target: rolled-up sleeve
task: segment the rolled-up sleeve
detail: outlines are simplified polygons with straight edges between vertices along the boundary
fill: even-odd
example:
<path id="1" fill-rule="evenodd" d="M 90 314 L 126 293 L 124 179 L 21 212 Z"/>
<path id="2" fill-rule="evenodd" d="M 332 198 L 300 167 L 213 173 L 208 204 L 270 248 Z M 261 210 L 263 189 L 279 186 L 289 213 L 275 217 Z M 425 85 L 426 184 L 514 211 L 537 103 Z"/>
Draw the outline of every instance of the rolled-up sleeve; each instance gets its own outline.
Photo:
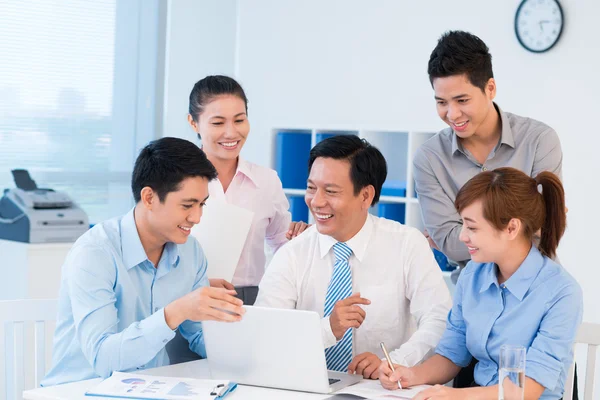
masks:
<path id="1" fill-rule="evenodd" d="M 448 315 L 446 327 L 441 339 L 436 348 L 435 352 L 440 355 L 448 359 L 458 366 L 463 367 L 467 367 L 473 358 L 467 348 L 466 341 L 466 325 L 464 320 L 462 311 L 463 283 L 466 278 L 465 274 L 461 274 L 458 280 L 454 295 L 453 306 Z"/>
<path id="2" fill-rule="evenodd" d="M 97 374 L 102 377 L 108 377 L 114 371 L 128 370 L 143 365 L 152 359 L 175 335 L 165 322 L 164 309 L 160 309 L 146 319 L 133 323 L 122 331 L 118 333 L 118 311 L 116 306 L 117 296 L 114 289 L 117 277 L 117 270 L 111 255 L 102 248 L 88 247 L 74 250 L 67 259 L 65 271 L 68 275 L 68 287 L 76 334 L 84 355 Z"/>
<path id="3" fill-rule="evenodd" d="M 197 321 L 186 320 L 178 328 L 182 336 L 188 341 L 190 350 L 201 356 L 202 358 L 206 358 L 206 352 L 204 339 L 201 322 Z M 195 282 L 192 289 L 194 291 L 200 288 L 209 286 L 209 282 L 207 274 L 207 260 L 202 249 L 198 243 L 194 239 L 195 247 L 195 260 L 194 264 L 199 266 Z"/>
<path id="4" fill-rule="evenodd" d="M 526 375 L 548 389 L 553 391 L 560 382 L 561 373 L 564 365 L 572 362 L 573 352 L 573 346 L 577 332 L 582 320 L 583 303 L 581 290 L 578 285 L 572 284 L 562 289 L 553 299 L 540 324 L 539 330 L 527 352 L 526 363 Z"/>

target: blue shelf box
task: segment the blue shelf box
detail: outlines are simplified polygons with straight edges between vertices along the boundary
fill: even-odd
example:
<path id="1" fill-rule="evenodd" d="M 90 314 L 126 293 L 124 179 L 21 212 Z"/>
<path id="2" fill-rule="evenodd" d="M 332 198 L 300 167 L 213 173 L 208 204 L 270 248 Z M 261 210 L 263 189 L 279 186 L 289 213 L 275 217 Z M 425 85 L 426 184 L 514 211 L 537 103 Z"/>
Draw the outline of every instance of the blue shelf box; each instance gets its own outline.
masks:
<path id="1" fill-rule="evenodd" d="M 308 222 L 309 212 L 307 205 L 306 205 L 304 197 L 300 196 L 295 196 L 287 195 L 290 204 L 290 208 L 289 210 L 291 214 L 292 221 L 299 221 Z"/>
<path id="2" fill-rule="evenodd" d="M 308 176 L 308 163 L 311 146 L 311 137 L 310 132 L 302 131 L 281 131 L 277 133 L 276 142 L 276 170 L 284 188 L 305 189 Z"/>

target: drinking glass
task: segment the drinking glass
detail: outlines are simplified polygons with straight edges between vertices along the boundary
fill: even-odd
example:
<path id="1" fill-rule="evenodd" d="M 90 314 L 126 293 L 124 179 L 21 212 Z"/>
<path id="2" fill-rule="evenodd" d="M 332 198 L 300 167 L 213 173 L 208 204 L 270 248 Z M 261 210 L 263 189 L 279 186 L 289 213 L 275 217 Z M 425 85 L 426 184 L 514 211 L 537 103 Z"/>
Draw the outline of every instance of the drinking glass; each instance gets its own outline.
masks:
<path id="1" fill-rule="evenodd" d="M 499 389 L 498 400 L 524 400 L 525 371 L 526 361 L 526 349 L 522 346 L 504 345 L 500 347 L 499 372 Z"/>

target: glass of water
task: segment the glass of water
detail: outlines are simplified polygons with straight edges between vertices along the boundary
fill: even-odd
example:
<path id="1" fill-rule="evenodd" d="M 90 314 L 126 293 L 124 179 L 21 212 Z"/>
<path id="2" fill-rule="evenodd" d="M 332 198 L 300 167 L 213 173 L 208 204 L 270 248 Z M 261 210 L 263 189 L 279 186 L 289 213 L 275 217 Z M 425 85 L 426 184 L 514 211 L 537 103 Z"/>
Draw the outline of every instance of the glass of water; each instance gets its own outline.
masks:
<path id="1" fill-rule="evenodd" d="M 524 400 L 525 371 L 526 361 L 526 349 L 522 346 L 504 345 L 500 347 L 499 372 L 499 391 L 498 400 Z"/>

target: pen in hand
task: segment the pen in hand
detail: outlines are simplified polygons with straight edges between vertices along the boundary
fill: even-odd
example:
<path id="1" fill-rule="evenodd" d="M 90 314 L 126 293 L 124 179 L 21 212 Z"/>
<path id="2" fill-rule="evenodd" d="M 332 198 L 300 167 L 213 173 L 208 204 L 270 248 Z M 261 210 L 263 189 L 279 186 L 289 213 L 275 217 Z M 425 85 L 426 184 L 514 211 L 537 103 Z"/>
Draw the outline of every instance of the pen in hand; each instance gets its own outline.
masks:
<path id="1" fill-rule="evenodd" d="M 386 348 L 384 342 L 380 342 L 380 346 L 382 350 L 387 361 L 388 365 L 393 373 L 395 370 L 392 361 Z M 399 380 L 398 383 L 398 388 L 402 390 L 402 386 Z"/>

